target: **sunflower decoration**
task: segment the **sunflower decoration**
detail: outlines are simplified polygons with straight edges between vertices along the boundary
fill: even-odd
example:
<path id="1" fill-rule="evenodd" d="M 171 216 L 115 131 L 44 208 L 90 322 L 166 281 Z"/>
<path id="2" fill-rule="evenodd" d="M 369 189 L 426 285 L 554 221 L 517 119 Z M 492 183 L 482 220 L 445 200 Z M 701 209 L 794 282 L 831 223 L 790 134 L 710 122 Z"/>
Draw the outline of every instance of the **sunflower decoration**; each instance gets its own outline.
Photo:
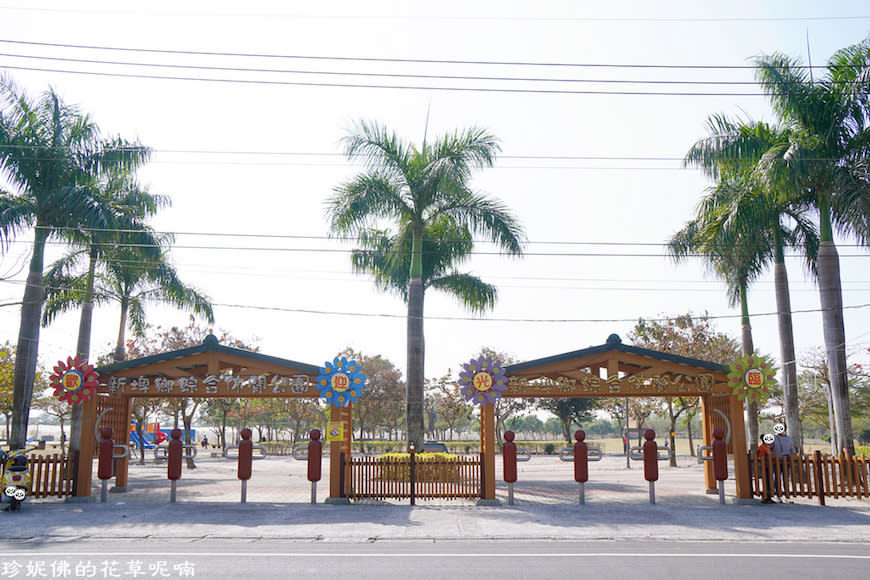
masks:
<path id="1" fill-rule="evenodd" d="M 764 402 L 770 395 L 770 390 L 777 382 L 775 378 L 776 369 L 769 358 L 755 354 L 741 356 L 729 366 L 731 370 L 728 374 L 728 384 L 734 394 L 739 398 L 748 402 Z"/>
<path id="2" fill-rule="evenodd" d="M 81 361 L 77 358 L 68 357 L 66 362 L 60 360 L 53 369 L 54 373 L 50 377 L 50 385 L 54 390 L 54 396 L 71 404 L 81 404 L 88 400 L 95 395 L 98 384 L 98 374 L 94 371 L 94 367 L 85 360 Z"/>
<path id="3" fill-rule="evenodd" d="M 354 360 L 350 361 L 345 357 L 335 357 L 331 363 L 327 361 L 321 369 L 321 373 L 317 378 L 317 387 L 320 391 L 320 397 L 336 406 L 345 406 L 355 401 L 365 387 L 366 376 L 362 374 L 360 365 Z"/>
<path id="4" fill-rule="evenodd" d="M 461 391 L 465 398 L 475 404 L 482 406 L 489 404 L 494 404 L 496 400 L 500 398 L 507 385 L 503 366 L 501 362 L 488 357 L 481 356 L 464 364 L 464 369 L 459 376 L 459 383 Z"/>

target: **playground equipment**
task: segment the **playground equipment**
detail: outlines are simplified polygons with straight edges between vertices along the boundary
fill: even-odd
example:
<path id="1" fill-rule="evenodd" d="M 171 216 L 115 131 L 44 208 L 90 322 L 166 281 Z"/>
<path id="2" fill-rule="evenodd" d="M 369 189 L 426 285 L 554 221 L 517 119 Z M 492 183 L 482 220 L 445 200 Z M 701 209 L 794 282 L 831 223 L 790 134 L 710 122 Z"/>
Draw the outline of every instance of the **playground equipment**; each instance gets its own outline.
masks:
<path id="1" fill-rule="evenodd" d="M 589 446 L 587 443 L 587 453 L 588 461 L 600 461 L 603 457 L 603 452 L 601 448 L 597 446 Z M 561 461 L 568 462 L 574 461 L 574 455 L 576 447 L 576 443 L 574 448 L 568 447 L 560 449 L 559 454 L 559 458 Z M 584 436 L 585 438 L 585 431 Z"/>

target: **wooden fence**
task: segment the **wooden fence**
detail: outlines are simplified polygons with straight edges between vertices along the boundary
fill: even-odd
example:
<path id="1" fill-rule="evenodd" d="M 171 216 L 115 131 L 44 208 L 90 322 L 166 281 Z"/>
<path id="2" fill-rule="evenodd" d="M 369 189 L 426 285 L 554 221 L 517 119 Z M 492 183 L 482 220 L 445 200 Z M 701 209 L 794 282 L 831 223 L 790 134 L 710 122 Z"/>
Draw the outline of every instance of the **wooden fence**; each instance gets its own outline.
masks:
<path id="1" fill-rule="evenodd" d="M 764 498 L 775 496 L 789 498 L 794 496 L 811 498 L 816 497 L 820 505 L 825 505 L 825 497 L 842 498 L 870 498 L 870 462 L 866 456 L 832 456 L 816 451 L 811 455 L 795 455 L 785 458 L 781 458 L 770 455 L 760 457 L 750 453 L 750 483 L 753 495 Z"/>
<path id="2" fill-rule="evenodd" d="M 71 468 L 71 462 L 68 456 L 56 454 L 51 455 L 31 456 L 28 459 L 29 472 L 31 476 L 31 483 L 30 490 L 28 495 L 33 498 L 58 497 L 72 496 L 74 479 Z"/>
<path id="3" fill-rule="evenodd" d="M 352 500 L 369 499 L 383 500 L 390 499 L 409 499 L 412 506 L 419 499 L 475 499 L 481 497 L 483 477 L 481 456 L 439 456 L 421 459 L 414 454 L 402 456 L 368 456 L 347 458 L 342 454 L 342 474 L 348 473 L 349 481 L 342 482 L 341 486 L 347 498 Z"/>

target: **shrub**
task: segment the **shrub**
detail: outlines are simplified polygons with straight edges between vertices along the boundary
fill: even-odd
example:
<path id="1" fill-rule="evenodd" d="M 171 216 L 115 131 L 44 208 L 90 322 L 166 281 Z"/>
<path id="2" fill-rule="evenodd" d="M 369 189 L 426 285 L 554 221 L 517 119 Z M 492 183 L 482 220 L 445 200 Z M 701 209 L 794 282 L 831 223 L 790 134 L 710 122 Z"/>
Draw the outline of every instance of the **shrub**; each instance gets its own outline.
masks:
<path id="1" fill-rule="evenodd" d="M 416 473 L 416 480 L 423 481 L 455 482 L 459 480 L 459 458 L 451 453 L 415 453 Z M 389 453 L 379 456 L 376 460 L 379 464 L 378 473 L 379 479 L 393 481 L 410 481 L 410 453 Z"/>
<path id="2" fill-rule="evenodd" d="M 544 447 L 544 453 L 548 455 L 551 455 L 555 453 L 555 444 L 551 443 L 547 443 Z"/>

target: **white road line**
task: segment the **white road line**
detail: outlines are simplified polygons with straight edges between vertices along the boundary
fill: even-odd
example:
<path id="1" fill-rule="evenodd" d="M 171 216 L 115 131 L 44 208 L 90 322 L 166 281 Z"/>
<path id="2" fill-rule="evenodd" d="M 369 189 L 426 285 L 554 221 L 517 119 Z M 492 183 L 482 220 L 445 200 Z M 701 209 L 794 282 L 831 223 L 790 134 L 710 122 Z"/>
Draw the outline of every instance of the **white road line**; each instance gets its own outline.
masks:
<path id="1" fill-rule="evenodd" d="M 224 552 L 181 552 L 159 553 L 129 552 L 35 552 L 28 553 L 16 552 L 0 552 L 0 558 L 20 558 L 53 557 L 81 559 L 86 558 L 132 557 L 169 559 L 180 557 L 218 557 L 239 558 L 262 557 L 295 558 L 442 558 L 588 558 L 731 558 L 768 559 L 837 559 L 870 560 L 870 555 L 834 554 L 756 553 L 649 553 L 602 553 L 598 552 L 560 553 L 444 553 L 353 553 L 307 552 L 292 553 L 284 552 L 240 552 L 236 553 Z"/>

